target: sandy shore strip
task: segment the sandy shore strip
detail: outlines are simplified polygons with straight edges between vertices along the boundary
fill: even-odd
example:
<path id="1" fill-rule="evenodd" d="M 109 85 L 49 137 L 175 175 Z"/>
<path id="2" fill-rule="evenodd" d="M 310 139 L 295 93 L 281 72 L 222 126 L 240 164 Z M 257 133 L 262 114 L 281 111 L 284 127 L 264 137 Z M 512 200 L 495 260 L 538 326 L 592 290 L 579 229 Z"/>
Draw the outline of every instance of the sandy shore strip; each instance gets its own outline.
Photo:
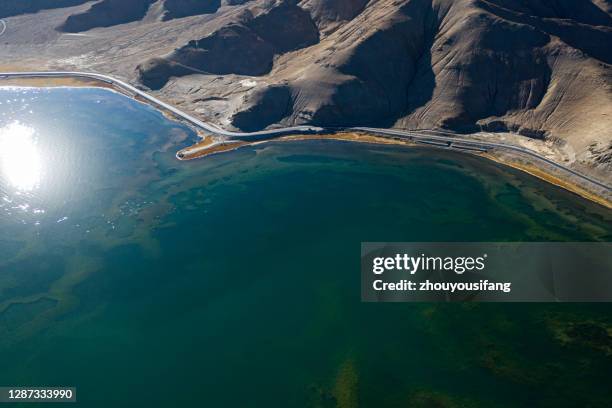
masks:
<path id="1" fill-rule="evenodd" d="M 239 142 L 223 144 L 215 144 L 210 140 L 206 142 L 202 142 L 181 150 L 178 154 L 180 160 L 191 160 L 238 149 L 247 146 L 254 146 L 272 142 L 284 142 L 310 140 L 333 140 L 384 145 L 413 146 L 411 147 L 425 146 L 436 148 L 442 148 L 436 146 L 420 144 L 412 141 L 395 139 L 371 134 L 352 132 L 340 132 L 333 134 L 301 135 L 292 135 L 254 142 Z M 535 160 L 516 156 L 512 154 L 497 154 L 490 151 L 486 152 L 467 151 L 452 149 L 461 153 L 472 154 L 522 171 L 549 183 L 555 185 L 612 210 L 612 201 L 601 194 L 585 188 L 579 183 L 575 183 L 570 180 L 566 180 L 553 174 L 552 169 L 544 168 L 545 163 L 538 165 Z"/>
<path id="2" fill-rule="evenodd" d="M 105 88 L 115 90 L 117 89 L 112 85 L 98 80 L 81 77 L 69 77 L 47 78 L 39 77 L 41 78 L 4 78 L 0 79 L 0 86 L 15 87 L 38 87 L 42 88 L 65 87 L 88 87 Z"/>
<path id="3" fill-rule="evenodd" d="M 577 183 L 574 183 L 568 180 L 565 180 L 538 166 L 530 163 L 526 163 L 506 157 L 497 156 L 490 153 L 482 153 L 480 156 L 504 165 L 520 170 L 540 179 L 569 191 L 589 200 L 599 204 L 612 210 L 612 201 L 600 194 L 597 194 L 584 188 Z"/>
<path id="4" fill-rule="evenodd" d="M 343 133 L 329 134 L 301 135 L 291 135 L 265 140 L 253 142 L 236 141 L 220 142 L 215 143 L 212 137 L 207 137 L 202 141 L 181 150 L 177 153 L 178 160 L 191 160 L 208 156 L 214 154 L 235 150 L 241 147 L 248 146 L 254 146 L 276 141 L 324 140 L 330 140 L 349 141 L 365 143 L 403 145 L 414 145 L 414 143 L 407 141 L 401 141 L 374 135 L 350 132 L 341 132 Z"/>

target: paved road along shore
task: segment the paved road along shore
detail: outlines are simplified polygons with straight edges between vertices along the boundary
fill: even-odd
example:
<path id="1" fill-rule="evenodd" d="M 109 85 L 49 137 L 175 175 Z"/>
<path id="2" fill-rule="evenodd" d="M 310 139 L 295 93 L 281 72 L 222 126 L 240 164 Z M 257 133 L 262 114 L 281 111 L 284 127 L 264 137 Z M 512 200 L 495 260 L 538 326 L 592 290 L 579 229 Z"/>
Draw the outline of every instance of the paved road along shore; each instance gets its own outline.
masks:
<path id="1" fill-rule="evenodd" d="M 64 71 L 54 71 L 52 72 L 14 72 L 0 73 L 0 78 L 60 78 L 67 77 L 93 79 L 112 85 L 133 96 L 137 96 L 162 109 L 169 111 L 198 128 L 218 136 L 225 137 L 217 144 L 239 141 L 253 141 L 273 139 L 277 137 L 295 134 L 322 134 L 343 131 L 365 132 L 389 137 L 409 140 L 462 150 L 468 150 L 485 151 L 493 149 L 499 149 L 515 153 L 520 153 L 538 159 L 555 168 L 576 177 L 581 180 L 603 189 L 608 193 L 612 192 L 612 188 L 605 183 L 583 174 L 545 157 L 534 151 L 524 147 L 500 143 L 470 139 L 468 135 L 461 135 L 450 132 L 434 130 L 408 130 L 361 127 L 330 128 L 311 126 L 297 126 L 251 132 L 235 132 L 226 130 L 207 122 L 202 121 L 186 113 L 123 81 L 110 76 L 96 73 Z"/>

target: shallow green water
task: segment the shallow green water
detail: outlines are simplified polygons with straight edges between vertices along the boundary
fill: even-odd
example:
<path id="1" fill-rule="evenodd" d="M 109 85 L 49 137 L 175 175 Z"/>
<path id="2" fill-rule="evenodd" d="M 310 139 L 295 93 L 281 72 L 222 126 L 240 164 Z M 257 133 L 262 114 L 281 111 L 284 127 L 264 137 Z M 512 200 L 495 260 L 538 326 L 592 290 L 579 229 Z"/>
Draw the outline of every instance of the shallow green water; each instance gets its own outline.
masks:
<path id="1" fill-rule="evenodd" d="M 610 406 L 609 379 L 612 372 L 612 330 L 609 305 L 361 304 L 359 260 L 361 241 L 486 241 L 611 240 L 612 213 L 569 193 L 518 172 L 466 155 L 431 149 L 401 149 L 320 141 L 265 145 L 191 162 L 177 162 L 173 154 L 196 139 L 186 127 L 166 121 L 158 112 L 119 95 L 100 89 L 6 90 L 0 90 L 0 362 L 0 385 L 75 385 L 80 406 L 341 407 L 541 407 Z"/>

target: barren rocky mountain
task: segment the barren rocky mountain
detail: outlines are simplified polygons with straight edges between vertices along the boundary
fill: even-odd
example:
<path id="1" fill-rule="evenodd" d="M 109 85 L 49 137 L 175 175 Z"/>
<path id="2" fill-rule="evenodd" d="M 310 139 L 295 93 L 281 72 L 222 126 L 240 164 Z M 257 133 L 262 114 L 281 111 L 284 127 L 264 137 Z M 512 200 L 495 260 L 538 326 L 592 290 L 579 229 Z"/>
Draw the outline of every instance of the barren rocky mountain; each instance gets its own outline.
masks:
<path id="1" fill-rule="evenodd" d="M 200 0 L 40 0 L 27 2 L 29 7 L 16 0 L 0 4 L 0 17 L 5 17 L 8 29 L 0 39 L 3 69 L 66 69 L 93 70 L 124 78 L 199 116 L 229 128 L 256 130 L 279 125 L 310 124 L 334 126 L 361 125 L 406 128 L 446 128 L 466 132 L 482 130 L 517 133 L 561 146 L 570 161 L 609 172 L 612 167 L 612 1 L 607 0 L 307 0 Z"/>

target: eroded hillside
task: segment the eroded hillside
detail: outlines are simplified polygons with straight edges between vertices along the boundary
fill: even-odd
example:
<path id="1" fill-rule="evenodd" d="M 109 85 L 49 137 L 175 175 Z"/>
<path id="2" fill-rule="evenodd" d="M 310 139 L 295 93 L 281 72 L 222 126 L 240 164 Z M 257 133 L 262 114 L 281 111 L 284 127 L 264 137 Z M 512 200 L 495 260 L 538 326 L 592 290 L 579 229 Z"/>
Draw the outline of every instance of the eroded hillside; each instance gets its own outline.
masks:
<path id="1" fill-rule="evenodd" d="M 4 43 L 0 55 L 13 66 L 93 70 L 117 75 L 156 92 L 172 103 L 223 126 L 252 131 L 279 125 L 309 124 L 340 126 L 351 125 L 410 128 L 445 128 L 467 132 L 482 130 L 518 133 L 530 138 L 544 139 L 563 147 L 574 162 L 610 171 L 612 152 L 611 118 L 612 8 L 609 0 L 379 0 L 304 0 L 300 2 L 276 0 L 103 0 L 92 2 L 61 0 L 60 4 L 39 0 L 26 9 L 13 0 L 13 11 L 5 2 L 0 11 L 10 28 L 0 40 Z"/>

